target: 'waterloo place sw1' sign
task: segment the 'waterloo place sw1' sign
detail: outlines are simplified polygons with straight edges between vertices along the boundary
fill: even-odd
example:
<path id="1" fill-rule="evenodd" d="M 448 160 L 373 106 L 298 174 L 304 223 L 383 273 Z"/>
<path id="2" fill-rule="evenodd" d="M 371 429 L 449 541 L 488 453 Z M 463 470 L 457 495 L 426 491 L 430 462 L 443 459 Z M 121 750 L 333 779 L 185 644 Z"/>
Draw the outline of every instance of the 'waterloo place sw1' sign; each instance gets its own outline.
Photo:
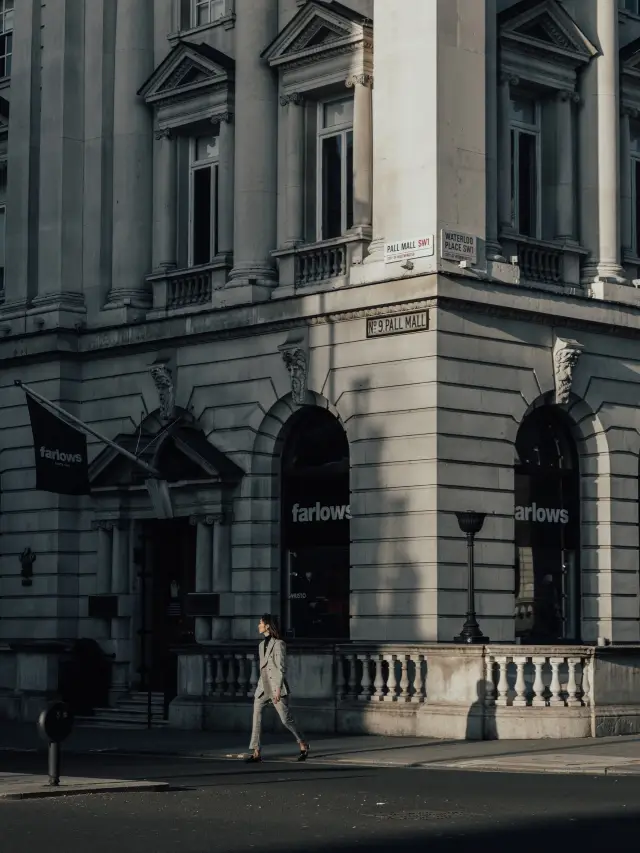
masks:
<path id="1" fill-rule="evenodd" d="M 434 255 L 434 240 L 433 235 L 423 235 L 423 236 L 410 239 L 397 240 L 392 242 L 385 243 L 384 250 L 384 263 L 391 263 Z"/>
<path id="2" fill-rule="evenodd" d="M 471 264 L 477 263 L 477 241 L 475 236 L 465 234 L 453 231 L 442 230 L 441 235 L 441 258 L 457 262 L 465 261 Z"/>

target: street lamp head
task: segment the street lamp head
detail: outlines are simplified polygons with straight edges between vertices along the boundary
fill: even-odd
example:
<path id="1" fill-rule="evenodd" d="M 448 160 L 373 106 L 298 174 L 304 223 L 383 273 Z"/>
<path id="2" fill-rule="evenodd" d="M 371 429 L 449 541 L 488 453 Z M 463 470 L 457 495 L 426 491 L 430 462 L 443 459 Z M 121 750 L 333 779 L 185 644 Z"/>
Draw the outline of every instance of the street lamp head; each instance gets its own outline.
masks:
<path id="1" fill-rule="evenodd" d="M 466 511 L 464 512 L 457 512 L 456 514 L 459 526 L 463 533 L 475 535 L 482 529 L 486 515 L 486 513 L 484 513 L 473 511 Z"/>

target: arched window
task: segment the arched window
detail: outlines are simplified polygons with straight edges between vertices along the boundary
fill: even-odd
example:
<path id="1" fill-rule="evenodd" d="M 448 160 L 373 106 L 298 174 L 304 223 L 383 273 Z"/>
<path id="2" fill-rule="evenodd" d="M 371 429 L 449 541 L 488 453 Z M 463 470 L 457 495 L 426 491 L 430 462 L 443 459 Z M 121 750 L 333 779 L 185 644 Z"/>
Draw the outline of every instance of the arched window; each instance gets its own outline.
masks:
<path id="1" fill-rule="evenodd" d="M 350 543 L 349 448 L 345 432 L 337 420 L 326 410 L 308 407 L 292 418 L 282 454 L 282 589 L 283 599 L 282 616 L 286 636 L 299 638 L 345 639 L 349 637 Z"/>
<path id="2" fill-rule="evenodd" d="M 534 410 L 522 423 L 516 439 L 518 462 L 515 469 L 516 623 L 516 636 L 530 642 L 549 642 L 580 639 L 580 580 L 579 557 L 580 537 L 578 456 L 567 418 L 562 411 L 552 406 L 544 406 Z"/>

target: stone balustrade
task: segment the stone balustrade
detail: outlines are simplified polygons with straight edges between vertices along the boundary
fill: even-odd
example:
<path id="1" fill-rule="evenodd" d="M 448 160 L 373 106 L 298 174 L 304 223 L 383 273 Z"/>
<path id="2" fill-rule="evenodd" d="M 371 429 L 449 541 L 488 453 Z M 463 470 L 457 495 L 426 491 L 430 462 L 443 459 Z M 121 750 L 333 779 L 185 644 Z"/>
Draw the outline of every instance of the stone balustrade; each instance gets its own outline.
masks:
<path id="1" fill-rule="evenodd" d="M 520 279 L 524 282 L 561 285 L 580 285 L 582 260 L 588 253 L 579 246 L 558 241 L 549 241 L 514 235 L 501 235 L 501 242 L 504 255 L 519 267 Z"/>
<path id="2" fill-rule="evenodd" d="M 589 672 L 592 658 L 581 652 L 562 654 L 555 652 L 548 654 L 493 654 L 489 655 L 489 685 L 486 698 L 487 706 L 527 708 L 553 707 L 583 707 L 591 704 Z"/>
<path id="3" fill-rule="evenodd" d="M 336 700 L 341 701 L 381 702 L 394 703 L 423 703 L 426 697 L 426 656 L 416 649 L 406 649 L 389 647 L 382 651 L 357 651 L 346 648 L 336 648 Z"/>
<path id="4" fill-rule="evenodd" d="M 231 261 L 224 255 L 209 264 L 181 269 L 172 269 L 148 276 L 147 280 L 151 286 L 153 294 L 153 306 L 149 314 L 151 318 L 164 315 L 167 311 L 193 311 L 212 306 L 213 292 L 224 287 Z"/>
<path id="5" fill-rule="evenodd" d="M 303 244 L 274 252 L 273 256 L 278 259 L 279 269 L 279 293 L 284 296 L 290 291 L 311 287 L 318 288 L 334 288 L 343 286 L 349 283 L 349 270 L 355 264 L 361 264 L 366 255 L 370 239 L 356 233 L 341 237 L 310 244 Z"/>

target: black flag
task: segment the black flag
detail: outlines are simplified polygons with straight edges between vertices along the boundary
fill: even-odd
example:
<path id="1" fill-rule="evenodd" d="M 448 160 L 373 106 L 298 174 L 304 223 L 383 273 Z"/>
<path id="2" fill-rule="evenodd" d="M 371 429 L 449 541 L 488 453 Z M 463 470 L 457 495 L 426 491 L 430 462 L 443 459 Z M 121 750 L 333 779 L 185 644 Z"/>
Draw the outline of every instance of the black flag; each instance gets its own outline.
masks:
<path id="1" fill-rule="evenodd" d="M 87 446 L 86 436 L 49 411 L 27 393 L 27 400 L 33 436 L 36 473 L 36 488 L 43 491 L 69 495 L 89 494 Z"/>

